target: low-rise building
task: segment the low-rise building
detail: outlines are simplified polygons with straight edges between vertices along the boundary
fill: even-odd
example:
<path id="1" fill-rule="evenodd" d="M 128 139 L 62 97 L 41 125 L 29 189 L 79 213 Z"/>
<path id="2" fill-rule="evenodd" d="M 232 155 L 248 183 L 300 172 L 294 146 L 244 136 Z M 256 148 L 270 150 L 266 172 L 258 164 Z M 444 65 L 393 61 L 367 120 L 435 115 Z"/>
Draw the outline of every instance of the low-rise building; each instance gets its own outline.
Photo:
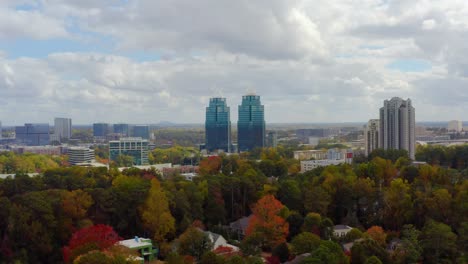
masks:
<path id="1" fill-rule="evenodd" d="M 326 159 L 327 157 L 327 151 L 319 150 L 302 150 L 300 151 L 294 151 L 294 159 L 301 160 L 308 160 L 312 159 L 319 160 Z"/>
<path id="2" fill-rule="evenodd" d="M 333 233 L 335 237 L 343 237 L 347 235 L 352 229 L 353 228 L 347 225 L 335 225 L 333 229 Z"/>
<path id="3" fill-rule="evenodd" d="M 301 173 L 303 173 L 314 169 L 320 167 L 324 167 L 326 166 L 343 164 L 347 161 L 345 159 L 337 160 L 321 159 L 323 160 L 311 160 L 301 161 Z"/>
<path id="4" fill-rule="evenodd" d="M 95 153 L 93 149 L 91 149 L 83 147 L 72 147 L 68 148 L 67 153 L 69 157 L 69 163 L 73 165 L 75 165 L 85 163 L 92 163 L 95 159 Z"/>

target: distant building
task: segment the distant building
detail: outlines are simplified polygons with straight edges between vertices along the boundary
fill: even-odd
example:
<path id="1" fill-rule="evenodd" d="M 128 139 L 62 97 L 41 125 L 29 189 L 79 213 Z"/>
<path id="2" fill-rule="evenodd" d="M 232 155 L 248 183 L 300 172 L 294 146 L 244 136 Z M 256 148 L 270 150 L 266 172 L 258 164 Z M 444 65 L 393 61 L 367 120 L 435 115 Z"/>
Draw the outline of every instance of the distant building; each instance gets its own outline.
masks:
<path id="1" fill-rule="evenodd" d="M 132 131 L 133 129 L 132 136 L 133 137 L 141 137 L 141 138 L 149 140 L 150 138 L 150 129 L 148 125 L 134 125 Z"/>
<path id="2" fill-rule="evenodd" d="M 380 129 L 379 128 L 380 124 L 380 120 L 378 119 L 373 119 L 369 120 L 365 129 L 365 155 L 367 156 L 374 151 L 374 150 L 379 148 L 379 133 Z"/>
<path id="3" fill-rule="evenodd" d="M 68 148 L 67 153 L 69 157 L 69 160 L 70 164 L 74 165 L 84 163 L 91 163 L 94 161 L 95 157 L 95 153 L 93 149 L 91 149 L 83 147 L 70 147 L 72 148 Z"/>
<path id="4" fill-rule="evenodd" d="M 133 137 L 129 138 L 122 138 L 117 141 L 109 141 L 109 156 L 112 161 L 116 161 L 119 156 L 122 155 L 131 156 L 133 159 L 133 165 L 148 165 L 148 140 L 144 139 L 140 137 Z"/>
<path id="5" fill-rule="evenodd" d="M 390 100 L 385 100 L 384 105 L 380 110 L 380 119 L 379 146 L 384 149 L 403 149 L 407 150 L 411 159 L 415 159 L 415 110 L 410 99 L 405 100 L 395 97 Z"/>
<path id="6" fill-rule="evenodd" d="M 113 127 L 113 133 L 120 134 L 127 137 L 131 135 L 130 134 L 129 125 L 127 124 L 114 124 Z"/>
<path id="7" fill-rule="evenodd" d="M 93 136 L 96 138 L 105 138 L 110 132 L 109 124 L 105 123 L 97 123 L 93 124 Z"/>
<path id="8" fill-rule="evenodd" d="M 451 132 L 461 132 L 463 130 L 463 126 L 462 121 L 456 120 L 452 120 L 448 122 L 448 131 Z"/>
<path id="9" fill-rule="evenodd" d="M 18 154 L 31 153 L 35 154 L 48 155 L 57 155 L 57 156 L 62 154 L 62 148 L 59 146 L 10 146 L 10 150 L 15 153 Z"/>
<path id="10" fill-rule="evenodd" d="M 267 146 L 272 148 L 276 148 L 277 146 L 277 141 L 278 143 L 277 136 L 277 132 L 275 131 L 272 131 L 268 132 L 267 142 Z"/>
<path id="11" fill-rule="evenodd" d="M 322 150 L 302 150 L 300 151 L 294 151 L 293 153 L 294 155 L 294 159 L 301 160 L 308 160 L 313 159 L 318 160 L 322 160 L 327 158 L 327 152 Z"/>
<path id="12" fill-rule="evenodd" d="M 23 126 L 15 126 L 16 142 L 19 144 L 30 146 L 40 146 L 49 145 L 50 139 L 50 133 L 49 124 L 32 124 L 28 123 Z"/>
<path id="13" fill-rule="evenodd" d="M 230 111 L 230 107 L 227 106 L 225 98 L 210 98 L 209 106 L 206 107 L 205 136 L 205 149 L 209 152 L 213 152 L 219 150 L 230 153 L 231 151 L 231 130 Z"/>
<path id="14" fill-rule="evenodd" d="M 303 173 L 314 169 L 320 167 L 324 167 L 332 165 L 336 165 L 343 164 L 346 162 L 344 159 L 338 160 L 324 159 L 322 160 L 305 160 L 300 162 L 301 168 L 301 173 Z"/>
<path id="15" fill-rule="evenodd" d="M 239 152 L 248 151 L 258 147 L 262 149 L 265 145 L 265 130 L 264 107 L 261 103 L 260 96 L 254 95 L 247 95 L 243 96 L 241 105 L 238 108 L 238 146 Z"/>
<path id="16" fill-rule="evenodd" d="M 71 138 L 72 134 L 72 120 L 69 118 L 55 118 L 54 121 L 54 135 L 56 140 L 57 138 L 60 143 L 64 140 L 68 140 Z"/>
<path id="17" fill-rule="evenodd" d="M 326 138 L 339 135 L 340 131 L 340 129 L 336 128 L 317 128 L 313 129 L 298 129 L 296 130 L 296 134 L 297 138 L 303 142 L 308 142 L 309 138 L 309 137 Z"/>

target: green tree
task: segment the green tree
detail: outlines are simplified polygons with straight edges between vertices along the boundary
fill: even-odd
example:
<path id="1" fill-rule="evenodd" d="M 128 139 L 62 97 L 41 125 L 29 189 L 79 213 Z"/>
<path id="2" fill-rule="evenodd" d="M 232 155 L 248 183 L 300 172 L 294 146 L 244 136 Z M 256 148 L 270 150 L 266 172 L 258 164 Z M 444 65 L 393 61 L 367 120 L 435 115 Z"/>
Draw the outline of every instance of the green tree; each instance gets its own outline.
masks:
<path id="1" fill-rule="evenodd" d="M 151 187 L 147 198 L 144 204 L 141 208 L 140 211 L 142 219 L 147 229 L 151 230 L 154 234 L 154 240 L 158 242 L 164 241 L 167 235 L 172 233 L 176 230 L 174 225 L 175 221 L 170 212 L 168 203 L 166 195 L 157 179 L 151 179 Z"/>
<path id="2" fill-rule="evenodd" d="M 291 243 L 293 252 L 294 254 L 299 255 L 305 253 L 310 253 L 312 252 L 319 247 L 321 241 L 319 236 L 316 235 L 309 232 L 303 232 L 298 235 L 292 239 Z"/>
<path id="3" fill-rule="evenodd" d="M 178 239 L 179 244 L 178 253 L 184 255 L 189 255 L 194 257 L 199 261 L 203 255 L 212 249 L 213 246 L 208 236 L 204 233 L 198 229 L 194 227 L 189 227 L 185 232 L 180 235 Z"/>
<path id="4" fill-rule="evenodd" d="M 420 238 L 420 242 L 423 249 L 424 263 L 443 263 L 453 261 L 455 260 L 456 246 L 457 236 L 454 234 L 449 226 L 445 224 L 430 220 L 429 220 L 424 227 L 421 234 Z"/>
<path id="5" fill-rule="evenodd" d="M 401 179 L 397 179 L 391 182 L 391 186 L 384 192 L 384 217 L 387 227 L 390 227 L 394 230 L 399 230 L 404 223 L 408 222 L 411 218 L 413 214 L 413 204 L 410 192 L 410 188 L 409 184 Z"/>

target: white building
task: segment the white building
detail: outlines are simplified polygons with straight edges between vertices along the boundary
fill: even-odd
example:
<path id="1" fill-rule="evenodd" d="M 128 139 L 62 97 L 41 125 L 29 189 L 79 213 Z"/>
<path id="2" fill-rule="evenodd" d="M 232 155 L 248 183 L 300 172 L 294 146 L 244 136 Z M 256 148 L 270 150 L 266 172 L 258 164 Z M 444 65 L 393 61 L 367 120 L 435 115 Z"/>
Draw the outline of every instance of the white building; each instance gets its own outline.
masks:
<path id="1" fill-rule="evenodd" d="M 379 134 L 380 120 L 378 119 L 373 119 L 369 120 L 365 129 L 365 155 L 368 156 L 374 150 L 379 148 Z"/>
<path id="2" fill-rule="evenodd" d="M 301 161 L 301 173 L 303 173 L 314 169 L 319 167 L 323 167 L 333 165 L 337 165 L 345 163 L 347 161 L 344 159 L 338 160 L 334 160 L 324 159 L 322 160 L 311 160 Z"/>
<path id="3" fill-rule="evenodd" d="M 463 129 L 462 121 L 458 120 L 452 120 L 448 122 L 448 131 L 451 132 L 461 132 Z"/>
<path id="4" fill-rule="evenodd" d="M 352 227 L 345 225 L 336 225 L 335 224 L 333 234 L 334 232 L 335 237 L 343 237 L 352 230 Z"/>
<path id="5" fill-rule="evenodd" d="M 294 151 L 294 159 L 301 160 L 308 160 L 312 159 L 319 160 L 326 159 L 327 157 L 327 152 L 322 150 L 303 150 L 301 151 Z"/>
<path id="6" fill-rule="evenodd" d="M 54 123 L 54 134 L 57 140 L 60 142 L 64 139 L 70 139 L 72 134 L 72 120 L 69 118 L 55 118 Z"/>
<path id="7" fill-rule="evenodd" d="M 82 147 L 72 147 L 67 150 L 67 151 L 69 158 L 69 163 L 73 165 L 85 163 L 91 163 L 95 160 L 95 155 L 94 150 L 88 148 Z"/>
<path id="8" fill-rule="evenodd" d="M 407 150 L 411 159 L 415 159 L 415 110 L 410 99 L 405 100 L 395 97 L 390 100 L 385 100 L 384 105 L 380 110 L 379 144 L 380 147 L 384 149 L 403 149 Z"/>

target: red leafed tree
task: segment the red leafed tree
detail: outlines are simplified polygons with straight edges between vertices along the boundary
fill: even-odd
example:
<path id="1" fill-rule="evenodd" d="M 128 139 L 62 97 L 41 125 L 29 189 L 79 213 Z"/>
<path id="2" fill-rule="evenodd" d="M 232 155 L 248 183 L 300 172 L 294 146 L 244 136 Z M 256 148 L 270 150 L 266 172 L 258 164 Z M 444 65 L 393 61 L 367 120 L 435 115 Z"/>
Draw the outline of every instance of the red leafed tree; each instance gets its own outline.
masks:
<path id="1" fill-rule="evenodd" d="M 79 256 L 93 250 L 103 250 L 108 248 L 112 246 L 117 243 L 121 239 L 111 226 L 104 225 L 96 225 L 84 228 L 79 230 L 73 234 L 69 242 L 68 246 L 64 247 L 63 250 L 64 262 L 69 263 Z"/>
<path id="2" fill-rule="evenodd" d="M 259 200 L 252 208 L 253 216 L 250 220 L 246 232 L 246 238 L 252 235 L 254 235 L 262 238 L 262 243 L 261 247 L 265 247 L 271 249 L 280 244 L 286 241 L 286 238 L 289 232 L 289 225 L 284 218 L 279 215 L 284 206 L 281 202 L 271 195 L 266 195 Z"/>

